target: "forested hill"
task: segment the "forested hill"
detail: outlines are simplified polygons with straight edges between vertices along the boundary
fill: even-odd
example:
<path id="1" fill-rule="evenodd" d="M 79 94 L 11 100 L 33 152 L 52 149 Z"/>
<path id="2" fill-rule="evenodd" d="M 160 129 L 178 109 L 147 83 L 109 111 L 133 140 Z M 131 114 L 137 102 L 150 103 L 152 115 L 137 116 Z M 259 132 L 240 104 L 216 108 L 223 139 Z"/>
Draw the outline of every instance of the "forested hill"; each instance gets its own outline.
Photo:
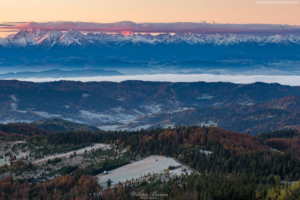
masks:
<path id="1" fill-rule="evenodd" d="M 204 122 L 209 125 L 216 123 L 217 126 L 223 129 L 245 133 L 249 133 L 251 135 L 256 135 L 260 133 L 284 129 L 300 129 L 300 100 L 299 96 L 292 95 L 271 101 L 256 103 L 243 103 L 227 105 L 221 105 L 209 106 L 193 109 L 186 110 L 181 112 L 171 113 L 159 113 L 155 114 L 155 117 L 145 117 L 140 120 L 148 120 L 152 123 L 159 123 L 167 120 L 171 123 L 175 123 L 177 125 L 182 125 L 199 124 Z"/>
<path id="2" fill-rule="evenodd" d="M 0 80 L 0 107 L 1 111 L 0 123 L 8 123 L 14 121 L 29 122 L 40 121 L 37 126 L 54 132 L 74 130 L 88 130 L 93 128 L 75 125 L 65 121 L 57 122 L 51 122 L 42 120 L 57 118 L 95 127 L 105 130 L 135 130 L 143 128 L 178 126 L 204 125 L 208 126 L 212 124 L 226 130 L 233 131 L 255 135 L 262 132 L 290 128 L 294 129 L 300 127 L 300 109 L 300 87 L 295 87 L 277 84 L 258 83 L 248 84 L 236 84 L 224 82 L 209 83 L 205 82 L 181 83 L 140 81 L 108 82 L 86 82 L 64 81 L 37 83 L 12 80 Z"/>
<path id="3" fill-rule="evenodd" d="M 160 193 L 168 194 L 167 199 L 210 199 L 214 200 L 225 199 L 249 200 L 286 199 L 294 199 L 293 196 L 299 196 L 299 188 L 289 188 L 282 185 L 281 180 L 296 181 L 300 180 L 300 151 L 296 151 L 295 147 L 300 146 L 299 134 L 297 130 L 286 130 L 264 133 L 257 136 L 224 130 L 216 127 L 192 126 L 188 127 L 161 128 L 128 132 L 124 131 L 78 131 L 62 132 L 43 136 L 26 138 L 26 146 L 31 147 L 41 147 L 36 150 L 45 156 L 50 146 L 55 147 L 56 150 L 65 152 L 63 148 L 75 147 L 79 145 L 86 146 L 96 143 L 112 144 L 113 151 L 126 148 L 129 156 L 137 154 L 144 158 L 151 155 L 159 155 L 170 156 L 187 165 L 198 173 L 193 173 L 189 175 L 182 175 L 168 181 L 155 181 L 150 179 L 133 184 L 126 184 L 125 189 L 121 183 L 117 187 L 104 190 L 97 196 L 89 196 L 92 200 L 125 199 L 137 199 L 129 195 L 133 191 L 151 191 L 155 188 Z M 101 160 L 98 164 L 94 162 L 86 167 L 70 166 L 71 170 L 70 175 L 63 176 L 44 183 L 30 184 L 27 181 L 20 183 L 8 177 L 1 181 L 0 194 L 10 195 L 7 199 L 13 199 L 17 197 L 25 196 L 29 199 L 41 198 L 41 189 L 44 198 L 58 197 L 68 199 L 79 198 L 78 196 L 94 194 L 97 192 L 97 179 L 92 177 L 104 171 L 104 165 Z M 276 198 L 282 194 L 286 194 L 285 198 Z M 104 162 L 112 161 L 112 157 L 105 160 Z M 4 185 L 12 189 L 6 191 Z M 120 158 L 116 158 L 117 162 L 122 162 Z M 90 153 L 95 156 L 100 154 Z M 123 196 L 125 198 L 117 198 Z"/>
<path id="4" fill-rule="evenodd" d="M 86 131 L 91 131 L 98 130 L 97 128 L 80 124 L 74 123 L 66 120 L 60 119 L 48 119 L 44 120 L 36 121 L 30 124 L 40 128 L 53 132 L 73 131 L 77 131 L 81 130 Z"/>
<path id="5" fill-rule="evenodd" d="M 87 144 L 92 143 L 114 143 L 126 147 L 131 150 L 140 152 L 148 155 L 153 154 L 174 155 L 178 156 L 177 147 L 182 145 L 186 147 L 199 148 L 210 150 L 221 146 L 226 149 L 233 151 L 239 154 L 245 154 L 260 150 L 268 150 L 272 148 L 264 143 L 264 142 L 247 134 L 238 133 L 238 132 L 224 130 L 216 127 L 204 127 L 192 126 L 190 127 L 183 127 L 169 128 L 165 129 L 161 128 L 128 132 L 126 131 L 98 131 L 88 132 L 84 131 L 70 132 L 61 132 L 56 134 L 43 137 L 36 137 L 26 139 L 30 142 L 35 141 L 38 143 L 41 140 L 45 141 L 46 139 L 48 144 L 58 145 L 63 144 L 75 145 L 82 144 L 84 140 Z"/>
<path id="6" fill-rule="evenodd" d="M 22 136 L 20 137 L 29 136 L 34 136 L 49 135 L 54 133 L 52 132 L 38 127 L 25 123 L 13 123 L 11 124 L 0 124 L 0 135 L 3 136 Z"/>

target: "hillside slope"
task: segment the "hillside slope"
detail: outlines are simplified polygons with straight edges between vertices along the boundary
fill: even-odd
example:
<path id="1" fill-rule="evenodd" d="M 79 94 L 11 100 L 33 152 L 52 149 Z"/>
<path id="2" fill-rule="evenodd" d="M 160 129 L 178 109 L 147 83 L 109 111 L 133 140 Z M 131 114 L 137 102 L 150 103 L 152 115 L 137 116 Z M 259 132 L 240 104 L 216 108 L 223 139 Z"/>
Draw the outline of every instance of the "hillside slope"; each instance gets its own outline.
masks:
<path id="1" fill-rule="evenodd" d="M 91 131 L 98 130 L 97 128 L 83 125 L 71 122 L 66 120 L 58 119 L 45 119 L 47 120 L 36 121 L 32 123 L 31 124 L 37 127 L 53 132 L 73 131 L 80 131 L 78 130 L 85 131 Z"/>
<path id="2" fill-rule="evenodd" d="M 37 127 L 27 123 L 14 123 L 10 124 L 0 124 L 0 131 L 3 133 L 0 135 L 9 136 L 17 135 L 30 136 L 34 136 L 49 135 L 53 134 L 53 132 Z"/>

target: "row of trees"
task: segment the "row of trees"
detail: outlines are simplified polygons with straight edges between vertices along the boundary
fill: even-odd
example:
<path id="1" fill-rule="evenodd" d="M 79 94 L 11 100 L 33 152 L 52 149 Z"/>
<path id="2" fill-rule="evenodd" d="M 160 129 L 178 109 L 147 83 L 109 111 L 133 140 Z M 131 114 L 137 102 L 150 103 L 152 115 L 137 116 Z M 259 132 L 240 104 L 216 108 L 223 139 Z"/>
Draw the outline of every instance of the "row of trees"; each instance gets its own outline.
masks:
<path id="1" fill-rule="evenodd" d="M 39 183 L 35 185 L 31 185 L 26 181 L 22 183 L 18 181 L 14 181 L 11 177 L 8 176 L 1 180 L 0 181 L 0 200 L 25 199 L 31 199 L 35 200 L 44 199 L 88 199 L 89 197 L 92 199 L 97 199 L 96 194 L 100 191 L 100 187 L 97 182 L 97 178 L 92 176 L 82 176 L 77 181 L 73 176 L 65 175 L 54 179 L 45 183 Z"/>

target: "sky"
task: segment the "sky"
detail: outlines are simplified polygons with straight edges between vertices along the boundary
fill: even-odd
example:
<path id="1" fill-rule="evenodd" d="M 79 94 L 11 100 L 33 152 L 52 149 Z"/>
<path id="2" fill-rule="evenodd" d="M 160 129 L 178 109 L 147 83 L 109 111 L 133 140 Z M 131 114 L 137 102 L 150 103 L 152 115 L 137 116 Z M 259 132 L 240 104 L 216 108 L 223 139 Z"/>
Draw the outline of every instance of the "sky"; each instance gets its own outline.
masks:
<path id="1" fill-rule="evenodd" d="M 267 1 L 259 1 L 259 3 L 255 0 L 150 0 L 61 0 L 1 0 L 0 9 L 0 23 L 15 22 L 54 22 L 61 21 L 84 22 L 109 23 L 124 21 L 131 21 L 137 23 L 144 23 L 148 22 L 153 23 L 186 22 L 200 22 L 205 21 L 209 23 L 220 23 L 247 24 L 251 23 L 260 24 L 279 24 L 300 25 L 300 1 L 285 1 L 283 4 L 278 2 L 266 4 Z M 12 30 L 2 30 L 0 36 L 7 35 Z"/>

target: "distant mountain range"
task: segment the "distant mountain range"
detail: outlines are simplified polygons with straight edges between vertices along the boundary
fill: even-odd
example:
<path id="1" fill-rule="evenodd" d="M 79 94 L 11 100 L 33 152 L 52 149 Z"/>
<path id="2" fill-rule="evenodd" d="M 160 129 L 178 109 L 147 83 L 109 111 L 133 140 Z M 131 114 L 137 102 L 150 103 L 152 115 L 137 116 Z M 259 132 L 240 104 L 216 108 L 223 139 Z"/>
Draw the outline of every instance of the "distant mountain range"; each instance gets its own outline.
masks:
<path id="1" fill-rule="evenodd" d="M 52 31 L 48 31 L 37 29 L 35 30 L 32 29 L 28 30 L 22 30 L 16 34 L 0 40 L 0 45 L 6 47 L 19 47 L 38 46 L 42 46 L 50 48 L 56 45 L 65 46 L 71 46 L 75 45 L 86 46 L 90 45 L 97 46 L 102 46 L 106 44 L 114 44 L 121 45 L 128 42 L 139 44 L 146 43 L 155 45 L 163 43 L 167 44 L 174 43 L 179 43 L 183 42 L 191 45 L 200 44 L 202 45 L 207 44 L 213 44 L 218 46 L 223 45 L 246 44 L 248 43 L 264 45 L 269 44 L 279 44 L 288 45 L 295 44 L 300 45 L 300 37 L 295 35 L 278 35 L 257 35 L 235 34 L 204 34 L 200 35 L 192 33 L 185 33 L 179 32 L 172 35 L 169 33 L 155 35 L 147 34 L 135 34 L 131 31 L 125 30 L 118 34 L 94 33 L 83 34 L 76 30 L 72 29 L 66 32 L 62 32 L 54 30 Z"/>
<path id="2" fill-rule="evenodd" d="M 0 51 L 1 55 L 0 66 L 16 66 L 32 64 L 57 63 L 63 63 L 70 66 L 83 63 L 93 63 L 93 61 L 107 61 L 114 60 L 120 62 L 129 62 L 134 65 L 137 62 L 147 62 L 150 66 L 156 62 L 176 61 L 185 62 L 189 61 L 239 63 L 251 63 L 253 66 L 265 63 L 284 61 L 297 61 L 300 59 L 299 55 L 300 39 L 299 35 L 257 35 L 235 34 L 205 34 L 199 35 L 192 33 L 177 33 L 173 35 L 168 33 L 155 35 L 147 34 L 135 34 L 129 31 L 124 31 L 118 34 L 96 33 L 83 34 L 78 31 L 73 29 L 66 32 L 38 30 L 23 30 L 13 35 L 0 39 Z"/>

